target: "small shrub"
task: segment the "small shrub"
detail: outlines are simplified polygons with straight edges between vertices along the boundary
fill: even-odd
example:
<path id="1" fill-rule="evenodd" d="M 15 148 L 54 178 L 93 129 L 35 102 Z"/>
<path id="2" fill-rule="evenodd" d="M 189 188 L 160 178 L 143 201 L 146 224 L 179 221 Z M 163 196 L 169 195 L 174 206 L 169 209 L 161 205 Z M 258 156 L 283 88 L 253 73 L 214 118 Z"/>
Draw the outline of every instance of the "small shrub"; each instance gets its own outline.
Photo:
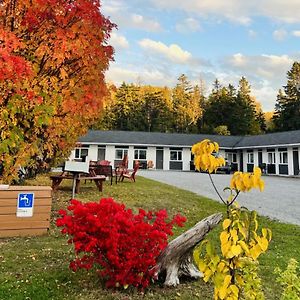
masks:
<path id="1" fill-rule="evenodd" d="M 187 219 L 177 214 L 171 221 L 167 222 L 167 214 L 166 210 L 161 210 L 155 213 L 145 211 L 140 209 L 138 214 L 133 214 L 132 209 L 126 209 L 125 205 L 117 203 L 111 198 L 103 198 L 98 202 L 82 203 L 76 200 L 71 200 L 71 204 L 68 208 L 69 213 L 63 209 L 59 211 L 60 218 L 57 219 L 57 226 L 63 227 L 61 232 L 70 236 L 69 243 L 73 243 L 76 257 L 70 264 L 70 267 L 74 272 L 80 268 L 90 269 L 95 265 L 99 275 L 105 279 L 107 287 L 122 287 L 126 288 L 130 285 L 143 288 L 147 287 L 151 281 L 155 276 L 155 270 L 156 260 L 160 253 L 167 245 L 168 236 L 173 234 L 172 229 L 175 224 L 182 226 Z"/>
<path id="2" fill-rule="evenodd" d="M 275 273 L 279 276 L 276 281 L 280 283 L 284 290 L 282 295 L 280 299 L 283 300 L 299 300 L 300 298 L 300 272 L 298 275 L 297 272 L 298 263 L 295 259 L 291 258 L 285 271 L 283 271 L 279 268 L 275 268 Z"/>
<path id="3" fill-rule="evenodd" d="M 240 208 L 236 201 L 241 192 L 247 192 L 254 188 L 264 189 L 264 183 L 261 177 L 261 170 L 257 167 L 254 168 L 252 173 L 234 172 L 230 182 L 230 186 L 223 190 L 230 192 L 227 200 L 223 199 L 216 187 L 211 176 L 219 167 L 225 164 L 225 160 L 219 155 L 219 144 L 206 139 L 192 146 L 192 152 L 194 155 L 194 163 L 197 170 L 207 171 L 212 184 L 221 201 L 226 205 L 227 211 L 227 218 L 223 221 L 222 226 L 223 230 L 220 234 L 220 256 L 209 240 L 204 240 L 199 247 L 194 253 L 194 258 L 200 270 L 204 275 L 203 279 L 205 282 L 212 281 L 214 285 L 214 299 L 236 300 L 240 299 L 251 300 L 263 300 L 264 296 L 261 286 L 261 281 L 257 273 L 258 269 L 258 257 L 268 249 L 272 234 L 270 229 L 263 228 L 261 236 L 258 233 L 258 224 L 256 212 L 250 212 L 246 209 Z"/>

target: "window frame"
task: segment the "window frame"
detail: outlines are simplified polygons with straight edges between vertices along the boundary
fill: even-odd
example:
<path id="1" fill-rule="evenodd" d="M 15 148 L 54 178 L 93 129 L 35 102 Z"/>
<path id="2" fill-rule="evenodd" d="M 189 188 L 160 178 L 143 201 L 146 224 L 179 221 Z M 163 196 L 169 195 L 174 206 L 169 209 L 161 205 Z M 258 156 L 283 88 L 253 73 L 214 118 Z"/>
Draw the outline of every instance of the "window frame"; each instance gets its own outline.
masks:
<path id="1" fill-rule="evenodd" d="M 181 162 L 182 162 L 182 158 L 183 150 L 181 149 L 170 149 L 170 161 Z M 172 158 L 172 153 L 175 154 L 176 158 Z"/>
<path id="2" fill-rule="evenodd" d="M 137 149 L 134 149 L 134 159 L 137 160 L 147 160 L 147 149 L 142 148 L 144 149 L 135 148 Z M 143 157 L 141 157 L 141 152 L 145 152 L 145 156 Z"/>
<path id="3" fill-rule="evenodd" d="M 288 152 L 286 151 L 280 151 L 279 154 L 279 164 L 286 165 L 288 165 Z"/>
<path id="4" fill-rule="evenodd" d="M 75 159 L 82 159 L 82 157 L 87 157 L 89 154 L 89 145 L 81 145 L 83 146 L 79 146 L 75 147 L 75 151 L 74 156 Z M 83 153 L 81 152 L 86 151 L 86 155 L 81 154 Z"/>
<path id="5" fill-rule="evenodd" d="M 123 160 L 124 156 L 127 155 L 128 157 L 128 148 L 115 148 L 115 160 Z M 120 157 L 117 156 L 117 151 L 121 151 L 121 153 L 122 153 Z"/>
<path id="6" fill-rule="evenodd" d="M 248 152 L 247 155 L 247 163 L 250 164 L 254 164 L 254 153 L 252 152 Z"/>
<path id="7" fill-rule="evenodd" d="M 276 153 L 274 152 L 270 152 L 266 153 L 268 154 L 268 164 L 276 164 Z"/>
<path id="8" fill-rule="evenodd" d="M 225 158 L 228 162 L 229 163 L 237 163 L 237 154 L 235 153 L 230 152 L 226 152 L 225 154 Z"/>

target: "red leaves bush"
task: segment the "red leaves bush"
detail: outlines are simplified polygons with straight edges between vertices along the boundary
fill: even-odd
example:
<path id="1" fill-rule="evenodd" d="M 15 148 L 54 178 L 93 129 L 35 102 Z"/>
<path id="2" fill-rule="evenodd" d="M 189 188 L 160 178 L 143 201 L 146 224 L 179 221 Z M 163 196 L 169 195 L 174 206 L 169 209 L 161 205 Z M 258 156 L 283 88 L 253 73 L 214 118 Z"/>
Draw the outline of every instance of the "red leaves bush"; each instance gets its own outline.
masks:
<path id="1" fill-rule="evenodd" d="M 69 214 L 63 210 L 58 211 L 61 217 L 57 219 L 57 226 L 63 227 L 62 233 L 70 235 L 69 243 L 73 243 L 76 257 L 70 264 L 70 268 L 74 271 L 80 268 L 90 269 L 95 265 L 99 273 L 106 281 L 106 286 L 111 287 L 126 286 L 131 285 L 137 287 L 145 288 L 155 276 L 155 268 L 156 260 L 161 252 L 167 245 L 167 241 L 168 235 L 172 235 L 172 229 L 174 225 L 182 226 L 187 219 L 177 214 L 171 221 L 167 222 L 167 214 L 166 210 L 161 210 L 155 213 L 145 211 L 140 209 L 138 214 L 133 214 L 132 209 L 126 209 L 125 205 L 116 203 L 112 198 L 103 198 L 98 202 L 82 203 L 76 200 L 72 200 L 71 204 L 68 208 Z"/>

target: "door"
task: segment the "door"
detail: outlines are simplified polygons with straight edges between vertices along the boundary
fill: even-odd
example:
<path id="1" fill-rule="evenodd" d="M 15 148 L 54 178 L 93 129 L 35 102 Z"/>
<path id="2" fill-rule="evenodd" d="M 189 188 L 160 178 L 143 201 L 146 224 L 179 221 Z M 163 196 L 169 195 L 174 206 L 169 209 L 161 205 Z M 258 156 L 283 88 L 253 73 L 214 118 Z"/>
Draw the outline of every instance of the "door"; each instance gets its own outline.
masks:
<path id="1" fill-rule="evenodd" d="M 98 158 L 97 159 L 98 161 L 105 160 L 105 150 L 107 149 L 103 148 L 98 148 Z"/>
<path id="2" fill-rule="evenodd" d="M 163 149 L 157 149 L 156 152 L 156 169 L 161 169 L 162 171 L 163 167 Z"/>
<path id="3" fill-rule="evenodd" d="M 294 171 L 294 175 L 300 175 L 299 168 L 299 151 L 297 150 L 293 150 L 293 159 Z"/>
<path id="4" fill-rule="evenodd" d="M 263 162 L 262 159 L 262 151 L 258 151 L 258 165 L 260 168 Z"/>
<path id="5" fill-rule="evenodd" d="M 240 154 L 240 165 L 239 168 L 240 166 L 240 171 L 243 172 L 243 151 L 241 151 Z"/>

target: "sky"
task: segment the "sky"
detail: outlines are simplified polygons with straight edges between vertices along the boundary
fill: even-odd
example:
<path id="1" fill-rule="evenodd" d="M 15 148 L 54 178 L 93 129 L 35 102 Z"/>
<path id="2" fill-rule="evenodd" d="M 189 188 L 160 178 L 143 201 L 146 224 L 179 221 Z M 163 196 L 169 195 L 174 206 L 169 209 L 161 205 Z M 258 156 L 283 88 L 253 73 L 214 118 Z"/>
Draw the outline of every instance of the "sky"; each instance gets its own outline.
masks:
<path id="1" fill-rule="evenodd" d="M 251 86 L 252 95 L 261 103 L 263 111 L 270 111 L 274 110 L 278 90 L 284 86 L 287 81 L 286 74 L 291 68 L 294 61 L 300 61 L 300 0 L 169 0 L 104 0 L 100 11 L 117 25 L 117 29 L 113 31 L 109 42 L 115 49 L 115 58 L 106 74 L 106 79 L 119 85 L 123 82 L 136 84 L 174 87 L 180 74 L 185 74 L 193 85 L 204 83 L 206 94 L 210 92 L 213 83 L 216 78 L 225 86 L 230 83 L 237 87 L 239 79 L 245 75 Z"/>

